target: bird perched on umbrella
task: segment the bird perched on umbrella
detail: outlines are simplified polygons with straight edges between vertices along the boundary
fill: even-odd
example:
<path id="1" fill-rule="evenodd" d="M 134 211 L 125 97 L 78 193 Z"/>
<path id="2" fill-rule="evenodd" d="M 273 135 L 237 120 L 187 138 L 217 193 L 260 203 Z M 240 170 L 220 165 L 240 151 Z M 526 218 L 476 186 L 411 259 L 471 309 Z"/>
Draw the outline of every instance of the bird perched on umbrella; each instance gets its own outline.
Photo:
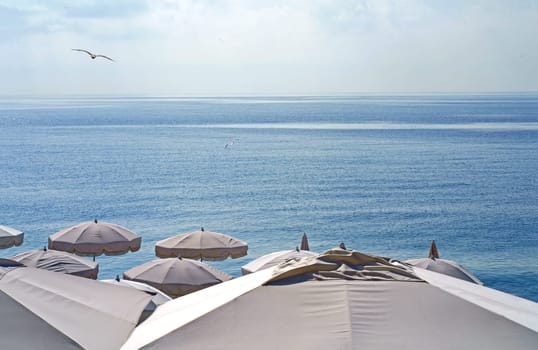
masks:
<path id="1" fill-rule="evenodd" d="M 99 54 L 94 54 L 87 50 L 81 49 L 71 49 L 74 51 L 78 51 L 87 53 L 93 59 L 100 57 L 104 58 L 113 62 L 116 62 L 113 59 L 107 56 Z"/>

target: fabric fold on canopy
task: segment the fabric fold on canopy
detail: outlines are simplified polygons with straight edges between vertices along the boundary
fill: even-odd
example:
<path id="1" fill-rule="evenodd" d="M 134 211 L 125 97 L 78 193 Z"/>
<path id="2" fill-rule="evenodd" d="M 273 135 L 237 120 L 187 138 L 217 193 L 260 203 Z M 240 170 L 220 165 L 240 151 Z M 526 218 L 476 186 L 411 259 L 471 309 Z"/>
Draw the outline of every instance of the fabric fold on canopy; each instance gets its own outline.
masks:
<path id="1" fill-rule="evenodd" d="M 333 278 L 363 280 L 383 280 L 406 281 L 423 281 L 414 274 L 412 269 L 405 266 L 396 266 L 392 264 L 384 258 L 364 254 L 357 251 L 353 251 L 340 249 L 331 249 L 317 256 L 291 260 L 282 263 L 275 268 L 271 281 L 276 281 L 301 276 L 307 273 L 312 274 L 312 278 L 317 279 L 329 279 Z"/>
<path id="2" fill-rule="evenodd" d="M 251 273 L 274 266 L 275 266 L 290 260 L 296 260 L 307 257 L 313 257 L 318 255 L 318 253 L 313 252 L 306 250 L 301 250 L 296 249 L 292 250 L 287 250 L 274 252 L 260 257 L 241 267 L 242 274 L 245 275 Z"/>
<path id="3" fill-rule="evenodd" d="M 29 267 L 33 267 L 47 270 L 57 272 L 93 279 L 97 279 L 98 271 L 98 264 L 70 253 L 54 250 L 39 249 L 21 253 L 9 258 L 16 261 L 17 261 Z"/>

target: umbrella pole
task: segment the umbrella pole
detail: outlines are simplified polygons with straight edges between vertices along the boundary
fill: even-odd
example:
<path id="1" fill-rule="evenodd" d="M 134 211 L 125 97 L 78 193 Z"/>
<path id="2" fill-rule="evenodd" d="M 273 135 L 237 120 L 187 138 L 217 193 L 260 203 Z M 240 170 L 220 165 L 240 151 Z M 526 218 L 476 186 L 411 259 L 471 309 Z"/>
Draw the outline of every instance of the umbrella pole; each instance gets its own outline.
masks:
<path id="1" fill-rule="evenodd" d="M 93 257 L 93 261 L 95 262 L 95 254 Z"/>

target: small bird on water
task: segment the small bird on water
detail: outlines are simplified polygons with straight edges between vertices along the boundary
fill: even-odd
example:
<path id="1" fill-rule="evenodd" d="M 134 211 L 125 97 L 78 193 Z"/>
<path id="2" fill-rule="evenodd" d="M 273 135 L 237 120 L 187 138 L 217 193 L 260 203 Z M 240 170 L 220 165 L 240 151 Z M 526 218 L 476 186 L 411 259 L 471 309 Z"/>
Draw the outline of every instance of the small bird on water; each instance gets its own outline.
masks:
<path id="1" fill-rule="evenodd" d="M 104 55 L 98 54 L 94 54 L 86 50 L 82 49 L 73 49 L 71 50 L 77 51 L 84 52 L 88 54 L 93 59 L 98 58 L 96 57 L 101 57 L 109 60 L 113 62 L 116 62 L 113 59 Z"/>

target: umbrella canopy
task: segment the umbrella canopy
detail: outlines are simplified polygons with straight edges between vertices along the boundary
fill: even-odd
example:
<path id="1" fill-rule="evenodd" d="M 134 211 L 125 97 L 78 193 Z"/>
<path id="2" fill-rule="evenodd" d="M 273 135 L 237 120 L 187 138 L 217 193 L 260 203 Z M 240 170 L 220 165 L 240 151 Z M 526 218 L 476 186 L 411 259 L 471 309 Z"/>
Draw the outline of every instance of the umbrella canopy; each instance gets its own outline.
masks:
<path id="1" fill-rule="evenodd" d="M 26 266 L 44 269 L 51 271 L 64 273 L 92 279 L 96 279 L 98 274 L 98 264 L 70 253 L 54 250 L 41 249 L 37 250 L 33 250 L 21 253 L 9 258 Z"/>
<path id="2" fill-rule="evenodd" d="M 301 242 L 300 250 L 306 250 L 306 251 L 310 250 L 309 247 L 308 239 L 306 234 L 304 231 Z"/>
<path id="3" fill-rule="evenodd" d="M 439 273 L 440 273 L 463 280 L 465 281 L 482 285 L 483 283 L 473 274 L 462 266 L 456 262 L 449 260 L 443 259 L 439 259 L 423 258 L 421 259 L 416 259 L 406 260 L 405 262 L 414 266 Z"/>
<path id="4" fill-rule="evenodd" d="M 221 233 L 206 231 L 202 227 L 201 230 L 174 236 L 157 242 L 155 246 L 155 252 L 158 257 L 164 258 L 181 256 L 185 258 L 211 260 L 223 260 L 229 257 L 233 258 L 237 258 L 247 255 L 248 246 L 247 243 L 227 235 Z"/>
<path id="5" fill-rule="evenodd" d="M 417 267 L 454 277 L 465 281 L 482 285 L 483 284 L 476 276 L 459 264 L 453 261 L 439 258 L 439 253 L 434 239 L 429 250 L 429 258 L 413 259 L 405 261 L 407 263 Z"/>
<path id="6" fill-rule="evenodd" d="M 99 280 L 102 282 L 111 284 L 127 288 L 133 288 L 144 292 L 152 296 L 151 302 L 147 305 L 142 314 L 139 322 L 141 322 L 151 315 L 159 305 L 161 305 L 173 299 L 161 291 L 145 283 L 122 279 L 117 278 L 115 279 Z"/>
<path id="7" fill-rule="evenodd" d="M 274 349 L 283 344 L 285 348 L 306 349 L 423 349 L 427 348 L 442 349 L 535 349 L 538 339 L 538 304 L 533 302 L 426 270 L 419 276 L 410 267 L 393 265 L 384 259 L 354 252 L 334 250 L 316 258 L 307 258 L 287 263 L 238 278 L 167 303 L 161 307 L 143 324 L 137 327 L 121 350 L 146 349 L 175 349 L 177 344 L 190 349 L 214 349 L 223 347 L 237 349 Z"/>
<path id="8" fill-rule="evenodd" d="M 274 252 L 260 257 L 241 267 L 241 271 L 243 275 L 251 273 L 274 266 L 275 266 L 287 261 L 307 257 L 317 256 L 319 254 L 306 250 L 301 250 L 296 249 L 292 250 L 287 250 Z"/>
<path id="9" fill-rule="evenodd" d="M 188 294 L 231 279 L 231 276 L 204 263 L 194 260 L 179 258 L 168 258 L 164 259 L 157 259 L 133 268 L 123 273 L 123 278 L 129 280 L 146 283 L 156 288 L 173 297 L 177 297 Z"/>
<path id="10" fill-rule="evenodd" d="M 0 248 L 8 248 L 13 246 L 17 246 L 21 245 L 23 241 L 24 233 L 21 231 L 6 226 L 0 225 Z"/>
<path id="11" fill-rule="evenodd" d="M 141 237 L 118 224 L 94 221 L 82 223 L 69 227 L 49 236 L 48 243 L 48 248 L 73 253 L 84 256 L 97 256 L 102 254 L 111 255 L 120 255 L 131 251 L 133 252 L 139 250 L 141 243 Z"/>
<path id="12" fill-rule="evenodd" d="M 92 349 L 107 350 L 118 349 L 125 341 L 136 325 L 144 307 L 149 303 L 152 297 L 144 293 L 101 283 L 96 281 L 29 267 L 17 267 L 13 268 L 0 268 L 0 331 L 0 349 Z"/>

